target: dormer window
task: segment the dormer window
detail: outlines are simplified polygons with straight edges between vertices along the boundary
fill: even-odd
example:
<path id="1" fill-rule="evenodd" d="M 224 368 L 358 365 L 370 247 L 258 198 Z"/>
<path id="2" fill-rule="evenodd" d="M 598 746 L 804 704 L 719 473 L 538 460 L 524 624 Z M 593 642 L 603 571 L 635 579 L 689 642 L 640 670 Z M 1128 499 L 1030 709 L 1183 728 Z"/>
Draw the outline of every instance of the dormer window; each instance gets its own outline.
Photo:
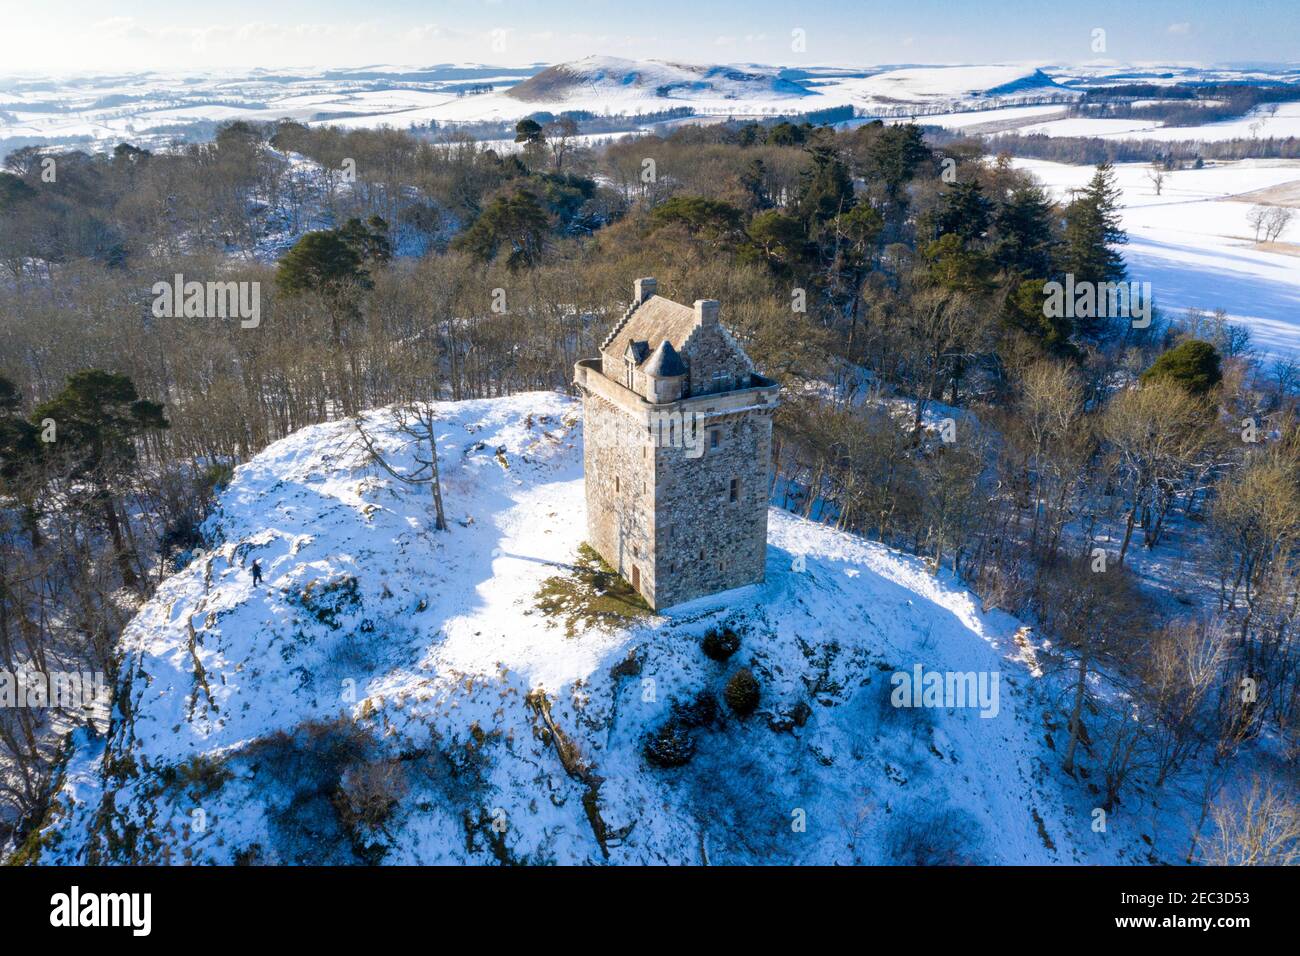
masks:
<path id="1" fill-rule="evenodd" d="M 625 366 L 625 386 L 630 390 L 634 390 L 634 373 L 650 354 L 648 343 L 643 340 L 630 341 L 624 354 Z"/>

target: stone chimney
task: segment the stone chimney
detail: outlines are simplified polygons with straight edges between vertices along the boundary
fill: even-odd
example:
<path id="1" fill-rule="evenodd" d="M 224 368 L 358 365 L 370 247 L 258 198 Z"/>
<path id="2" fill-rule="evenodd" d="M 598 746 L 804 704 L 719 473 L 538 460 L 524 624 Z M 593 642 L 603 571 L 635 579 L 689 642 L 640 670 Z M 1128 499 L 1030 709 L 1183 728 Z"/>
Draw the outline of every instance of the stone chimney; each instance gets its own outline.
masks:
<path id="1" fill-rule="evenodd" d="M 718 300 L 707 299 L 694 301 L 695 326 L 714 326 L 718 325 L 720 304 Z"/>
<path id="2" fill-rule="evenodd" d="M 651 277 L 634 279 L 634 305 L 640 305 L 656 294 L 657 283 L 655 278 Z"/>

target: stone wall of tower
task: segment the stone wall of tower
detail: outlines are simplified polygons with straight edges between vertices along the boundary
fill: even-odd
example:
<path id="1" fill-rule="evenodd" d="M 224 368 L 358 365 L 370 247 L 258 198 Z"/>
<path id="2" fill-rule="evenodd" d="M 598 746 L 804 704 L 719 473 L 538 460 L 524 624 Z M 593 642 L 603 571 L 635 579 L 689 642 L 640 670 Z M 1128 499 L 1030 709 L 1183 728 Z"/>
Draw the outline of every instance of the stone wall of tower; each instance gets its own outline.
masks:
<path id="1" fill-rule="evenodd" d="M 655 522 L 653 461 L 647 430 L 625 411 L 591 391 L 584 391 L 584 464 L 588 530 L 587 541 L 609 565 L 630 582 L 634 577 L 633 568 L 637 569 L 641 592 L 654 605 L 655 585 L 654 548 Z"/>
<path id="2" fill-rule="evenodd" d="M 698 326 L 683 345 L 682 352 L 689 369 L 688 389 L 691 395 L 704 395 L 746 387 L 750 375 L 754 370 L 748 358 L 718 324 Z"/>
<path id="3" fill-rule="evenodd" d="M 748 410 L 707 422 L 703 456 L 690 459 L 682 448 L 664 447 L 655 448 L 655 606 L 664 608 L 715 592 L 763 581 L 766 552 L 769 468 L 771 459 L 772 418 L 770 410 Z M 737 501 L 730 501 L 732 479 L 738 480 Z M 716 448 L 706 433 L 715 429 L 719 435 Z"/>

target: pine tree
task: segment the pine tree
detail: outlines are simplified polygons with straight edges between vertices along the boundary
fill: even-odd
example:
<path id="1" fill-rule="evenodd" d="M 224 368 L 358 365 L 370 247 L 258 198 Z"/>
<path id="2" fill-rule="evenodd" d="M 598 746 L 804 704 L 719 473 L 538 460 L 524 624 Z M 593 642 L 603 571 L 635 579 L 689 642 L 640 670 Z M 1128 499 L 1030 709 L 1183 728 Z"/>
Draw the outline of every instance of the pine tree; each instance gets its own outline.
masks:
<path id="1" fill-rule="evenodd" d="M 994 223 L 996 235 L 994 258 L 999 267 L 1009 273 L 1015 273 L 1028 278 L 1046 278 L 1053 275 L 1053 255 L 1056 241 L 1052 229 L 1052 209 L 1050 201 L 1040 188 L 1031 186 L 1015 190 L 997 212 Z"/>
<path id="2" fill-rule="evenodd" d="M 854 202 L 853 183 L 848 171 L 830 146 L 817 146 L 808 151 L 812 159 L 812 166 L 802 173 L 796 204 L 797 213 L 808 225 L 810 231 L 822 223 L 850 209 Z"/>
<path id="3" fill-rule="evenodd" d="M 49 454 L 62 456 L 70 467 L 69 476 L 85 481 L 91 488 L 91 497 L 110 533 L 124 585 L 135 588 L 138 579 L 132 566 L 112 493 L 115 482 L 130 471 L 136 460 L 136 441 L 148 432 L 169 427 L 161 404 L 140 398 L 129 376 L 91 369 L 72 374 L 58 395 L 37 407 L 32 415 L 34 424 L 52 419 L 56 427 L 57 440 L 51 445 Z"/>
<path id="4" fill-rule="evenodd" d="M 943 194 L 941 205 L 935 216 L 936 238 L 948 234 L 956 234 L 964 244 L 968 244 L 983 240 L 987 235 L 991 220 L 992 204 L 985 196 L 977 180 L 953 183 Z"/>
<path id="5" fill-rule="evenodd" d="M 1073 274 L 1076 282 L 1116 282 L 1124 280 L 1126 271 L 1122 255 L 1115 247 L 1127 243 L 1127 235 L 1120 224 L 1119 203 L 1121 195 L 1111 163 L 1102 162 L 1088 186 L 1066 209 L 1064 271 Z"/>

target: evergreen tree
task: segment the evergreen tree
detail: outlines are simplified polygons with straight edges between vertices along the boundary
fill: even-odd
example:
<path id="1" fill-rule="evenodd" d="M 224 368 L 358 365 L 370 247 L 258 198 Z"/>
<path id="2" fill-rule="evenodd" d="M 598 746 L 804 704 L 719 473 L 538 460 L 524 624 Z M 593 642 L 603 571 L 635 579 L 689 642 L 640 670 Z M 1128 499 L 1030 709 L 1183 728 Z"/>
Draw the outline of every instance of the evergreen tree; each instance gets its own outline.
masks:
<path id="1" fill-rule="evenodd" d="M 1049 316 L 1044 306 L 1045 297 L 1043 290 L 1046 280 L 1032 279 L 1020 283 L 1012 294 L 1007 297 L 1003 318 L 1005 324 L 1022 332 L 1031 341 L 1045 352 L 1059 358 L 1078 359 L 1079 351 L 1070 340 L 1073 330 L 1072 320 L 1066 316 Z"/>
<path id="2" fill-rule="evenodd" d="M 521 190 L 511 195 L 499 197 L 489 204 L 475 222 L 453 242 L 453 247 L 465 251 L 484 262 L 491 261 L 507 249 L 506 262 L 511 269 L 535 266 L 540 260 L 550 223 L 549 218 L 534 194 L 526 190 Z"/>
<path id="3" fill-rule="evenodd" d="M 914 177 L 917 166 L 931 156 L 930 150 L 924 141 L 921 127 L 911 123 L 886 126 L 874 131 L 866 147 L 863 162 L 863 172 L 866 177 L 883 183 L 888 201 L 896 216 L 900 217 L 906 206 L 905 186 Z"/>
<path id="4" fill-rule="evenodd" d="M 1119 205 L 1120 193 L 1112 166 L 1105 161 L 1098 167 L 1087 188 L 1067 207 L 1065 218 L 1064 272 L 1073 274 L 1076 282 L 1117 282 L 1125 279 L 1126 271 L 1122 256 L 1115 247 L 1127 242 L 1127 235 L 1120 224 Z"/>
<path id="5" fill-rule="evenodd" d="M 749 237 L 766 262 L 777 270 L 795 267 L 806 260 L 808 252 L 808 240 L 804 224 L 797 218 L 783 214 L 775 210 L 767 210 L 754 216 L 748 228 Z"/>
<path id="6" fill-rule="evenodd" d="M 798 216 L 803 219 L 811 231 L 824 222 L 850 209 L 854 202 L 853 184 L 848 170 L 838 157 L 834 149 L 827 146 L 816 146 L 808 151 L 812 160 L 812 166 L 801 174 L 799 189 L 795 204 Z"/>
<path id="7" fill-rule="evenodd" d="M 994 258 L 1000 269 L 1027 277 L 1048 277 L 1053 275 L 1053 255 L 1056 242 L 1052 226 L 1052 209 L 1050 201 L 1040 188 L 1031 186 L 1015 190 L 999 209 L 994 222 L 996 235 Z"/>
<path id="8" fill-rule="evenodd" d="M 992 264 L 988 256 L 978 250 L 967 248 L 956 233 L 949 233 L 926 245 L 920 253 L 926 264 L 926 274 L 931 281 L 950 290 L 975 293 L 988 291 L 992 275 Z"/>
<path id="9" fill-rule="evenodd" d="M 543 139 L 543 127 L 531 118 L 525 118 L 518 121 L 516 129 L 515 143 L 541 143 Z"/>
<path id="10" fill-rule="evenodd" d="M 944 194 L 940 207 L 935 216 L 936 238 L 946 234 L 956 234 L 966 245 L 983 240 L 987 235 L 991 220 L 992 204 L 984 194 L 978 180 L 968 180 L 951 184 Z"/>
<path id="11" fill-rule="evenodd" d="M 1222 380 L 1220 355 L 1211 343 L 1201 340 L 1189 339 L 1162 354 L 1141 376 L 1142 383 L 1164 380 L 1176 383 L 1195 395 L 1206 395 Z"/>
<path id="12" fill-rule="evenodd" d="M 656 227 L 676 223 L 684 226 L 690 234 L 715 241 L 724 241 L 738 237 L 741 233 L 744 216 L 740 209 L 726 202 L 699 196 L 674 196 L 657 206 L 651 214 L 651 221 Z"/>
<path id="13" fill-rule="evenodd" d="M 92 369 L 78 372 L 69 377 L 60 393 L 35 409 L 32 420 L 37 425 L 48 419 L 55 423 L 56 437 L 49 453 L 60 457 L 68 467 L 70 477 L 85 481 L 91 487 L 91 499 L 109 529 L 124 585 L 135 587 L 138 580 L 131 563 L 112 493 L 115 483 L 130 471 L 136 460 L 136 441 L 147 433 L 169 427 L 161 404 L 140 398 L 130 377 Z"/>
<path id="14" fill-rule="evenodd" d="M 302 236 L 280 261 L 277 267 L 276 284 L 281 292 L 290 295 L 309 290 L 335 292 L 354 284 L 365 288 L 370 285 L 369 263 L 386 263 L 391 257 L 391 247 L 387 237 L 388 225 L 382 218 L 373 215 L 365 224 L 353 217 L 338 229 L 309 232 Z"/>

